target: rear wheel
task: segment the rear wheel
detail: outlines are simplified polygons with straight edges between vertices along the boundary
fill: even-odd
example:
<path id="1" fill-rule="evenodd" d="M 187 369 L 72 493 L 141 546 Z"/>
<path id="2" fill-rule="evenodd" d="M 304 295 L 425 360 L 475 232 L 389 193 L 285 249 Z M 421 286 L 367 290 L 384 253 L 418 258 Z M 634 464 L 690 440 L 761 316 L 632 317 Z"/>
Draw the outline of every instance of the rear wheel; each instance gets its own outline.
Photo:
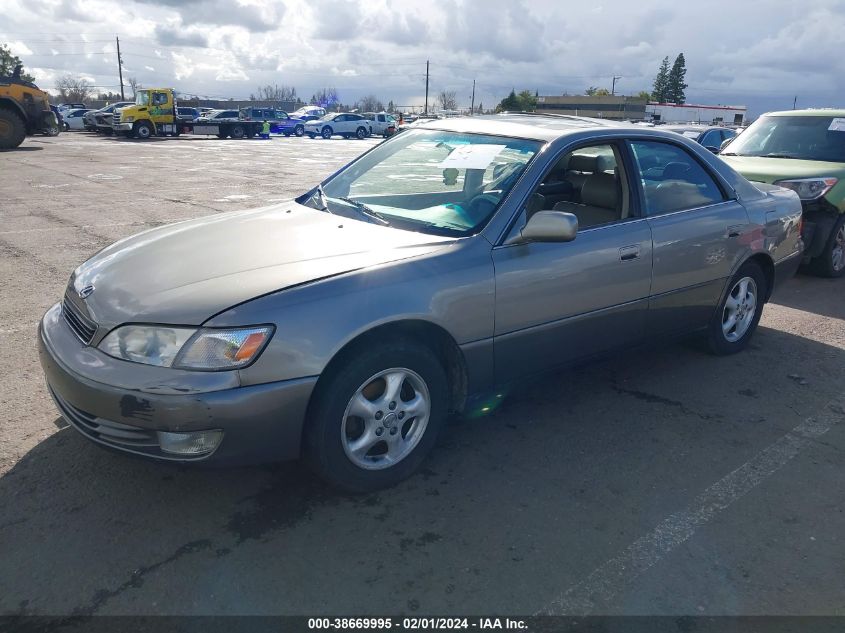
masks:
<path id="1" fill-rule="evenodd" d="M 845 275 L 845 214 L 841 214 L 834 226 L 822 252 L 818 257 L 814 258 L 810 266 L 812 271 L 818 275 L 826 277 L 840 277 Z"/>
<path id="2" fill-rule="evenodd" d="M 448 386 L 446 374 L 436 355 L 425 346 L 412 342 L 397 341 L 361 349 L 356 355 L 324 377 L 314 396 L 305 433 L 305 457 L 313 469 L 329 483 L 352 492 L 369 492 L 394 485 L 414 472 L 434 445 L 436 437 L 446 418 L 448 398 Z"/>
<path id="3" fill-rule="evenodd" d="M 150 123 L 146 121 L 141 121 L 135 125 L 134 133 L 137 138 L 142 140 L 146 140 L 150 138 L 153 134 L 153 129 Z"/>
<path id="4" fill-rule="evenodd" d="M 708 332 L 708 347 L 714 355 L 729 355 L 743 350 L 748 344 L 759 322 L 768 290 L 768 284 L 765 276 L 759 265 L 754 262 L 746 262 L 730 281 L 729 289 L 712 318 Z"/>
<path id="5" fill-rule="evenodd" d="M 246 134 L 244 127 L 240 125 L 235 125 L 231 130 L 230 134 L 233 139 L 243 139 Z"/>
<path id="6" fill-rule="evenodd" d="M 367 130 L 363 127 L 359 127 L 356 132 L 356 135 L 358 139 L 363 139 L 367 137 L 368 135 Z"/>
<path id="7" fill-rule="evenodd" d="M 294 134 L 298 137 L 300 137 L 304 135 L 304 126 L 300 125 L 296 125 L 294 130 Z"/>
<path id="8" fill-rule="evenodd" d="M 322 129 L 321 136 L 325 139 L 329 139 L 333 135 L 333 131 L 331 127 L 330 126 L 326 126 Z"/>
<path id="9" fill-rule="evenodd" d="M 14 111 L 4 108 L 0 108 L 0 150 L 8 150 L 19 146 L 25 138 L 26 132 L 24 120 Z"/>

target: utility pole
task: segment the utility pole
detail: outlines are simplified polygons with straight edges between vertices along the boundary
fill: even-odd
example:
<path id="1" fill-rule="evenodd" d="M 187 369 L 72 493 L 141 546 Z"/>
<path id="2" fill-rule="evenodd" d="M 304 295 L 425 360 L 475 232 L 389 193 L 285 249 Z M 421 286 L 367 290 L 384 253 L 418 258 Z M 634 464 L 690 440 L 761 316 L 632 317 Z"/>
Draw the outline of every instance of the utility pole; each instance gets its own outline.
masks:
<path id="1" fill-rule="evenodd" d="M 623 78 L 620 76 L 613 76 L 612 79 L 612 86 L 611 95 L 614 96 L 615 94 L 615 85 L 617 81 L 617 80 Z"/>
<path id="2" fill-rule="evenodd" d="M 120 84 L 121 100 L 125 102 L 124 89 L 124 85 L 122 75 L 122 60 L 120 52 L 119 41 L 119 37 L 116 36 L 117 53 Z"/>
<path id="3" fill-rule="evenodd" d="M 470 116 L 474 115 L 474 105 L 475 93 L 476 81 L 474 78 L 473 83 L 473 85 L 471 101 L 471 107 Z"/>
<path id="4" fill-rule="evenodd" d="M 425 98 L 425 105 L 424 114 L 428 114 L 428 107 L 429 85 L 429 60 L 427 60 L 426 65 L 426 75 Z"/>
<path id="5" fill-rule="evenodd" d="M 797 102 L 797 94 L 794 99 L 793 106 L 793 110 L 797 109 L 796 108 Z"/>

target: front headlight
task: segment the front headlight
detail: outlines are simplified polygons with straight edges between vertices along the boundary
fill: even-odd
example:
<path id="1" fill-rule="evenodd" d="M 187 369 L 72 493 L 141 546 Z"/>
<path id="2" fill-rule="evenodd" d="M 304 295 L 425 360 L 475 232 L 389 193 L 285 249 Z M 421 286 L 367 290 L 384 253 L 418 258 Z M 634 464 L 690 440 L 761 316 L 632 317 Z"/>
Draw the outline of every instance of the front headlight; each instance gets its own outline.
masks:
<path id="1" fill-rule="evenodd" d="M 161 326 L 127 325 L 118 328 L 109 333 L 98 346 L 102 352 L 119 359 L 164 367 L 201 370 L 224 370 L 241 368 L 256 359 L 274 332 L 272 326 L 223 329 L 204 328 L 200 329 Z"/>
<path id="2" fill-rule="evenodd" d="M 796 192 L 801 200 L 810 201 L 821 197 L 830 191 L 830 190 L 837 182 L 837 178 L 805 178 L 803 179 L 797 179 L 776 181 L 773 184 L 790 189 Z"/>
<path id="3" fill-rule="evenodd" d="M 134 122 L 134 116 L 128 116 L 124 118 L 122 118 L 122 122 L 129 123 Z"/>

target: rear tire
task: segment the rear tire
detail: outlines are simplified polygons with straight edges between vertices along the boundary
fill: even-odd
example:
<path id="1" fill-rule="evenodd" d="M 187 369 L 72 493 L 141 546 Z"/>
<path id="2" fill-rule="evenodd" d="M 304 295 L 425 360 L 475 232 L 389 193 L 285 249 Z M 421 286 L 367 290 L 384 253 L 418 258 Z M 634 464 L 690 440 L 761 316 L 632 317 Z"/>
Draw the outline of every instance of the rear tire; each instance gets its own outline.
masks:
<path id="1" fill-rule="evenodd" d="M 17 147 L 24 141 L 26 134 L 26 130 L 24 120 L 14 111 L 4 108 L 0 108 L 0 150 L 9 150 Z"/>
<path id="2" fill-rule="evenodd" d="M 748 345 L 759 322 L 768 291 L 768 282 L 760 266 L 752 260 L 742 265 L 729 283 L 728 290 L 714 314 L 708 327 L 707 340 L 709 351 L 716 355 L 729 355 L 742 351 Z"/>
<path id="3" fill-rule="evenodd" d="M 231 130 L 230 136 L 234 139 L 241 139 L 245 137 L 246 133 L 244 127 L 240 125 L 235 125 Z"/>
<path id="4" fill-rule="evenodd" d="M 356 134 L 357 138 L 361 140 L 365 139 L 368 135 L 367 130 L 363 127 L 359 127 L 356 132 Z"/>
<path id="5" fill-rule="evenodd" d="M 321 134 L 322 138 L 326 139 L 330 139 L 333 134 L 333 130 L 330 126 L 326 126 L 322 129 Z"/>
<path id="6" fill-rule="evenodd" d="M 845 273 L 845 214 L 840 214 L 839 219 L 834 225 L 830 235 L 821 254 L 812 260 L 810 266 L 810 270 L 815 274 L 819 276 L 833 278 L 842 277 Z"/>
<path id="7" fill-rule="evenodd" d="M 319 476 L 332 485 L 351 492 L 370 492 L 392 486 L 411 475 L 416 470 L 433 447 L 447 415 L 449 393 L 446 372 L 435 354 L 428 348 L 416 342 L 398 340 L 368 347 L 363 347 L 324 376 L 313 396 L 304 433 L 304 454 L 306 461 Z M 391 398 L 388 389 L 390 384 L 396 385 Z M 354 442 L 365 439 L 358 450 Z M 367 412 L 358 417 L 355 409 Z"/>
<path id="8" fill-rule="evenodd" d="M 304 134 L 304 126 L 300 125 L 297 125 L 294 130 L 294 134 L 298 137 L 302 137 Z"/>

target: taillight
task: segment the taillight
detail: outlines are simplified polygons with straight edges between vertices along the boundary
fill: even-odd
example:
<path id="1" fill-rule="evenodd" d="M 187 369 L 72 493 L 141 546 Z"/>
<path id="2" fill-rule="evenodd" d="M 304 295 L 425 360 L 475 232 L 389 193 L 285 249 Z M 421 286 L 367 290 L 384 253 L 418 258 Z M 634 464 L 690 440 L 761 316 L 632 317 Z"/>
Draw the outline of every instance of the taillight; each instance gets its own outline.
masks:
<path id="1" fill-rule="evenodd" d="M 804 222 L 803 213 L 799 220 L 798 225 L 798 231 L 799 235 L 803 235 L 803 226 Z"/>

